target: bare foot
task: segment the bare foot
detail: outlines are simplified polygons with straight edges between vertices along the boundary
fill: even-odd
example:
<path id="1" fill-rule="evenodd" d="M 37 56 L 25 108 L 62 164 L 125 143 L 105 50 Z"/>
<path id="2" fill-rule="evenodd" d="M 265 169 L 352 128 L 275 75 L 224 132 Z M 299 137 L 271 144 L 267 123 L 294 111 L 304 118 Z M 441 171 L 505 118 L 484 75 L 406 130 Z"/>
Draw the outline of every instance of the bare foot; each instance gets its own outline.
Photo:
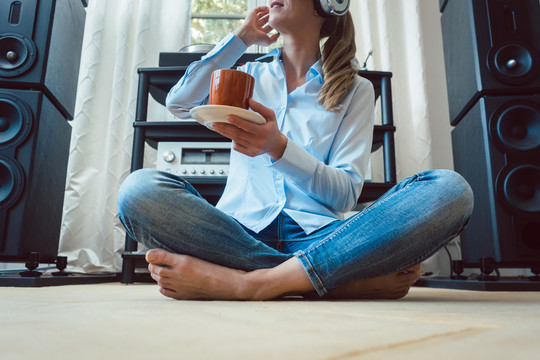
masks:
<path id="1" fill-rule="evenodd" d="M 224 267 L 210 263 L 200 259 L 185 255 L 174 254 L 161 249 L 154 249 L 146 252 L 146 258 L 151 276 L 158 284 L 160 288 L 160 292 L 165 296 L 180 300 L 197 299 L 212 299 L 216 300 L 237 299 L 244 299 L 242 285 L 245 272 Z"/>
<path id="2" fill-rule="evenodd" d="M 313 287 L 299 260 L 294 257 L 272 269 L 262 269 L 249 272 L 233 269 L 218 265 L 190 256 L 171 253 L 161 249 L 154 249 L 147 252 L 146 257 L 152 278 L 158 283 L 161 293 L 165 296 L 181 300 L 207 299 L 218 300 L 267 300 L 276 298 L 285 294 L 307 294 L 313 291 Z M 328 292 L 322 299 L 396 299 L 406 296 L 411 286 L 420 278 L 420 264 L 403 271 L 385 276 L 355 281 L 341 286 Z"/>
<path id="3" fill-rule="evenodd" d="M 411 286 L 418 280 L 421 275 L 421 264 L 415 266 L 399 272 L 379 277 L 364 279 L 345 284 L 329 291 L 326 295 L 321 298 L 325 299 L 398 299 L 407 295 Z"/>
<path id="4" fill-rule="evenodd" d="M 145 255 L 152 278 L 157 282 L 163 295 L 179 300 L 200 299 L 225 300 L 269 300 L 288 293 L 305 293 L 313 290 L 313 287 L 299 260 L 294 257 L 271 269 L 261 269 L 249 272 L 237 270 L 218 265 L 190 256 L 171 253 L 161 249 L 151 249 Z"/>

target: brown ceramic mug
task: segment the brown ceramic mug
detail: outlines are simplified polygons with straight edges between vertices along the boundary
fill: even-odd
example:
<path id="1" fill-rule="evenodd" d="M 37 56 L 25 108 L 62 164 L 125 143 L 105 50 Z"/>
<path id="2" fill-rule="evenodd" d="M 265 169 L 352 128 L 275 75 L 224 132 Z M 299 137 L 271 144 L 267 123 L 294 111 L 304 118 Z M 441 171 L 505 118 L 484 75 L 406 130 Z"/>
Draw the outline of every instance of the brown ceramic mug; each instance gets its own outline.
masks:
<path id="1" fill-rule="evenodd" d="M 210 95 L 209 101 L 211 105 L 223 105 L 249 109 L 249 99 L 252 97 L 255 80 L 252 76 L 242 71 L 231 69 L 222 69 L 212 72 L 211 82 Z"/>

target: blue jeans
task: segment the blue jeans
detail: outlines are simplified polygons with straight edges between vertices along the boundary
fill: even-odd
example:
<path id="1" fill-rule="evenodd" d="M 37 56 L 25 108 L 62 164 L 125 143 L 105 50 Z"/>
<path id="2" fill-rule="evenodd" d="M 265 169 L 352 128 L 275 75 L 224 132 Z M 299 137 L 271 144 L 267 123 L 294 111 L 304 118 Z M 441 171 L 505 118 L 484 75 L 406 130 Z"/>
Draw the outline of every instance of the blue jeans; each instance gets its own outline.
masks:
<path id="1" fill-rule="evenodd" d="M 151 169 L 141 169 L 129 175 L 121 186 L 118 196 L 120 220 L 131 237 L 149 248 L 162 248 L 171 252 L 189 255 L 217 264 L 246 271 L 274 267 L 294 256 L 299 259 L 318 294 L 322 296 L 332 289 L 346 283 L 361 279 L 385 275 L 402 270 L 422 262 L 459 234 L 467 223 L 473 209 L 473 196 L 471 188 L 459 174 L 449 170 L 436 170 L 420 173 L 403 180 L 371 205 L 352 217 L 343 221 L 337 220 L 308 236 L 288 215 L 281 214 L 265 229 L 259 233 L 254 233 L 204 200 L 190 184 L 180 177 Z"/>

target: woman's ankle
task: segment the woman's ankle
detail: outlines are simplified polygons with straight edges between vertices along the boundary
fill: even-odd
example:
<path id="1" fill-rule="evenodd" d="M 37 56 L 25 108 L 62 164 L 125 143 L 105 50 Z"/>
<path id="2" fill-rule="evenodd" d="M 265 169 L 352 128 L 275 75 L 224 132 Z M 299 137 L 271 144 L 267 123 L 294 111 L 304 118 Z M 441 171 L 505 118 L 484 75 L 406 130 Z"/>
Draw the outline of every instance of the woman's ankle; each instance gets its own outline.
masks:
<path id="1" fill-rule="evenodd" d="M 272 269 L 259 269 L 246 273 L 244 279 L 242 292 L 242 296 L 248 300 L 271 300 L 286 295 L 296 295 L 306 293 L 314 290 L 310 280 L 300 262 L 297 258 L 292 258 Z"/>

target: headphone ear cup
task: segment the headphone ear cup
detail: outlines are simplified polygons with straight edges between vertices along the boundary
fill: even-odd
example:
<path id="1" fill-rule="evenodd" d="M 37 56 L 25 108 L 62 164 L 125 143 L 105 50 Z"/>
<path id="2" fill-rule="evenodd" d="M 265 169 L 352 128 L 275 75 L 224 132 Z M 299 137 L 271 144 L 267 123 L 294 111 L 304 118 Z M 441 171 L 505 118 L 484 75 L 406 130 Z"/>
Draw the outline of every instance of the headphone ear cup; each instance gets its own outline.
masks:
<path id="1" fill-rule="evenodd" d="M 349 10 L 350 0 L 313 0 L 315 9 L 320 16 L 324 17 L 339 16 L 343 16 Z"/>
<path id="2" fill-rule="evenodd" d="M 327 17 L 329 16 L 324 10 L 321 4 L 321 0 L 313 0 L 314 7 L 319 16 L 323 17 Z"/>

